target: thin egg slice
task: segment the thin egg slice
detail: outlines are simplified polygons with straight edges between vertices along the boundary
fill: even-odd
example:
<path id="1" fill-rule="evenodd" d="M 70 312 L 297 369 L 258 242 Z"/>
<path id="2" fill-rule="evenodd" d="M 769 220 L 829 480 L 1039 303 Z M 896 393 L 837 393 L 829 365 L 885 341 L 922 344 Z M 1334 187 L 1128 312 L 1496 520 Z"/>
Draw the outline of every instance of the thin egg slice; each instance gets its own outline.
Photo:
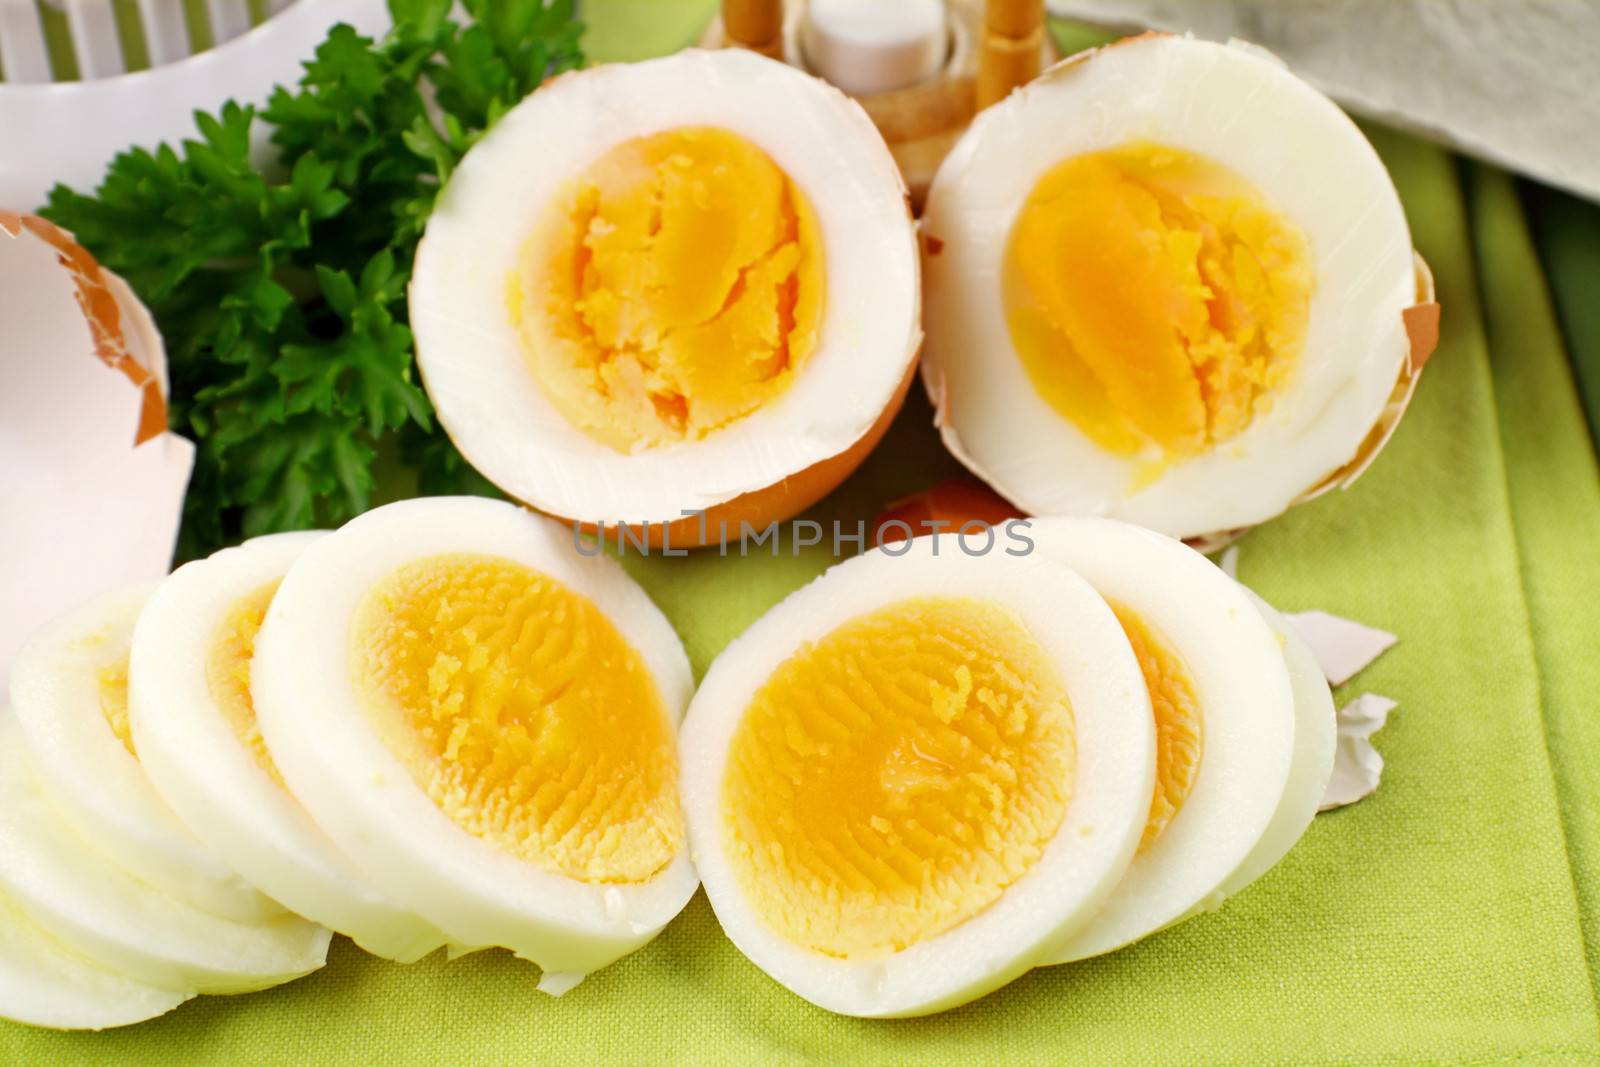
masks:
<path id="1" fill-rule="evenodd" d="M 142 585 L 106 594 L 40 629 L 17 656 L 11 671 L 11 702 L 37 768 L 52 798 L 75 829 L 128 872 L 174 896 L 223 917 L 248 923 L 283 913 L 282 907 L 258 891 L 210 852 L 172 812 L 149 781 L 135 751 L 128 718 L 128 657 L 134 623 L 155 586 Z"/>
<path id="2" fill-rule="evenodd" d="M 880 438 L 903 399 L 920 342 L 920 265 L 905 187 L 883 139 L 858 104 L 817 78 L 743 50 L 688 51 L 646 62 L 598 67 L 557 77 L 512 110 L 465 157 L 438 201 L 416 258 L 409 305 L 421 372 L 442 423 L 469 462 L 508 494 L 550 514 L 590 524 L 631 523 L 656 544 L 698 545 L 726 522 L 761 527 L 799 512 L 841 482 Z"/>
<path id="3" fill-rule="evenodd" d="M 946 444 L 966 465 L 1023 510 L 1035 515 L 1103 515 L 1189 539 L 1263 522 L 1328 486 L 1348 484 L 1370 462 L 1399 419 L 1437 332 L 1430 282 L 1416 258 L 1397 192 L 1374 148 L 1338 107 L 1258 48 L 1150 33 L 1071 58 L 980 115 L 945 161 L 932 186 L 923 220 L 928 342 L 922 369 Z"/>
<path id="4" fill-rule="evenodd" d="M 1259 878 L 1280 861 L 1312 824 L 1326 793 L 1333 770 L 1337 745 L 1337 719 L 1331 691 L 1322 669 L 1309 644 L 1279 612 L 1254 592 L 1241 585 L 1278 639 L 1289 674 L 1295 709 L 1295 746 L 1284 795 L 1263 836 L 1241 866 L 1225 880 L 1219 892 L 1230 897 Z"/>
<path id="5" fill-rule="evenodd" d="M 696 862 L 722 928 L 748 958 L 791 991 L 828 1010 L 855 1016 L 908 1016 L 937 1011 L 977 998 L 1051 956 L 1106 900 L 1125 872 L 1143 831 L 1153 783 L 1155 733 L 1149 695 L 1128 642 L 1106 602 L 1068 568 L 1003 554 L 965 555 L 951 538 L 923 538 L 883 547 L 836 566 L 777 605 L 724 650 L 701 683 L 682 733 L 684 797 Z"/>
<path id="6" fill-rule="evenodd" d="M 190 999 L 192 994 L 162 989 L 133 981 L 96 965 L 46 933 L 6 894 L 0 891 L 0 1017 L 27 1025 L 66 1030 L 76 1029 L 99 1030 L 133 1024 L 162 1015 Z M 9 720 L 9 710 L 0 713 Z"/>
<path id="7" fill-rule="evenodd" d="M 287 912 L 257 923 L 240 923 L 197 909 L 106 862 L 62 817 L 31 767 L 27 740 L 15 715 L 0 718 L 0 888 L 40 927 L 99 965 L 139 982 L 182 993 L 241 993 L 283 983 L 324 965 L 330 932 Z"/>
<path id="8" fill-rule="evenodd" d="M 1111 606 L 1137 654 L 1155 713 L 1156 784 L 1149 798 L 1139 851 L 1102 911 L 1062 947 L 1051 963 L 1077 959 L 1114 950 L 1192 914 L 1197 908 L 1216 906 L 1234 873 L 1246 863 L 1272 826 L 1284 798 L 1296 752 L 1296 699 L 1279 640 L 1244 590 L 1201 555 L 1180 542 L 1125 523 L 1096 519 L 1041 519 L 1028 526 L 1037 558 L 1076 570 Z"/>
<path id="9" fill-rule="evenodd" d="M 687 658 L 668 621 L 613 559 L 580 552 L 571 529 L 506 503 L 476 498 L 430 498 L 381 506 L 308 545 L 277 589 L 257 637 L 250 681 L 262 735 L 289 789 L 379 891 L 417 913 L 462 947 L 504 946 L 545 969 L 541 987 L 554 993 L 648 941 L 688 901 L 698 882 L 687 851 L 679 798 L 676 728 L 693 688 Z"/>
<path id="10" fill-rule="evenodd" d="M 302 551 L 322 534 L 313 532 L 266 536 L 184 566 L 162 583 L 146 605 L 133 632 L 129 664 L 131 733 L 142 765 L 160 794 L 214 854 L 294 912 L 351 937 L 368 952 L 409 963 L 443 945 L 443 934 L 413 913 L 376 892 L 290 794 L 261 737 L 248 685 L 255 638 L 277 586 Z"/>

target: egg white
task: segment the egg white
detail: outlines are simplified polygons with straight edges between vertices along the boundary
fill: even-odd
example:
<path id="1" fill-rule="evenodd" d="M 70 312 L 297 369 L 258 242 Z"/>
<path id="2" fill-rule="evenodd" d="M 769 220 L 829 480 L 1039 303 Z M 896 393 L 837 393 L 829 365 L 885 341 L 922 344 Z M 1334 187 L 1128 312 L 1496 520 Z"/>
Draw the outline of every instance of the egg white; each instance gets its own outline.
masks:
<path id="1" fill-rule="evenodd" d="M 72 826 L 127 871 L 173 895 L 223 917 L 248 922 L 282 914 L 282 907 L 258 891 L 210 852 L 169 809 L 151 783 L 138 759 L 128 752 L 107 721 L 101 706 L 99 671 L 121 660 L 128 652 L 135 621 L 155 586 L 143 585 L 108 593 L 40 629 L 18 655 L 12 667 L 10 696 L 14 714 L 24 732 L 37 771 Z"/>
<path id="2" fill-rule="evenodd" d="M 858 104 L 822 81 L 746 50 L 688 51 L 646 62 L 602 66 L 560 76 L 523 101 L 466 155 L 441 196 L 418 250 L 409 302 L 419 367 L 444 427 L 473 466 L 511 495 L 549 513 L 583 521 L 665 522 L 773 484 L 846 450 L 872 427 L 902 381 L 920 345 L 919 259 L 903 181 L 881 137 Z M 826 280 L 817 347 L 786 391 L 756 411 L 698 440 L 622 455 L 570 424 L 550 403 L 528 369 L 518 330 L 508 321 L 505 278 L 518 267 L 522 247 L 564 186 L 613 146 L 637 137 L 697 124 L 737 133 L 763 150 L 809 198 L 822 239 Z"/>
<path id="3" fill-rule="evenodd" d="M 1153 788 L 1154 732 L 1149 695 L 1129 644 L 1106 603 L 1078 576 L 1039 557 L 1015 558 L 1000 552 L 967 556 L 949 536 L 919 538 L 875 550 L 837 565 L 772 609 L 719 654 L 697 692 L 681 736 L 685 806 L 693 850 L 708 897 L 728 937 L 763 971 L 811 1003 L 842 1014 L 879 1017 L 915 1015 L 941 1010 L 981 996 L 1031 968 L 1093 916 L 1121 879 L 1141 835 Z M 771 930 L 747 900 L 724 851 L 721 794 L 730 741 L 754 694 L 785 659 L 855 617 L 911 596 L 964 596 L 998 603 L 1016 613 L 1059 670 L 1073 711 L 1077 746 L 1076 775 L 1064 821 L 1036 864 L 992 905 L 954 928 L 883 958 L 851 961 L 804 949 Z"/>
<path id="4" fill-rule="evenodd" d="M 413 910 L 463 948 L 506 947 L 547 971 L 547 989 L 557 989 L 644 944 L 687 903 L 698 882 L 686 848 L 655 878 L 638 884 L 596 885 L 540 870 L 462 829 L 438 807 L 374 731 L 358 699 L 351 658 L 351 619 L 370 590 L 406 562 L 443 553 L 480 553 L 508 559 L 547 575 L 593 601 L 643 659 L 675 727 L 688 702 L 693 684 L 686 656 L 667 619 L 611 558 L 579 554 L 569 528 L 506 503 L 479 498 L 426 498 L 391 504 L 367 513 L 307 546 L 278 589 L 258 636 L 252 671 L 252 690 L 260 725 L 273 759 L 296 798 L 382 893 Z"/>
<path id="5" fill-rule="evenodd" d="M 1245 591 L 1195 550 L 1165 536 L 1111 519 L 1034 519 L 1028 529 L 1038 559 L 1074 569 L 1107 600 L 1125 606 L 1166 642 L 1187 667 L 1202 722 L 1201 760 L 1191 793 L 1157 837 L 1138 854 L 1101 912 L 1062 947 L 1050 962 L 1065 962 L 1115 950 L 1193 913 L 1199 907 L 1217 905 L 1231 875 L 1247 861 L 1273 823 L 1285 793 L 1296 748 L 1295 696 L 1279 641 Z"/>
<path id="6" fill-rule="evenodd" d="M 1417 300 L 1411 238 L 1395 187 L 1371 145 L 1338 107 L 1257 47 L 1148 34 L 1066 60 L 977 117 L 935 176 L 924 216 L 927 343 L 922 370 L 947 445 L 965 464 L 1023 510 L 1038 515 L 1100 515 L 1131 521 L 1174 536 L 1190 537 L 1243 527 L 1271 518 L 1352 458 L 1391 396 L 1410 346 L 1400 313 Z M 1308 237 L 1315 287 L 1300 366 L 1263 414 L 1238 436 L 1188 461 L 1173 464 L 1152 483 L 1136 491 L 1142 460 L 1105 451 L 1039 396 L 1011 343 L 1001 293 L 1002 267 L 1015 219 L 1038 180 L 1067 157 L 1147 139 L 1205 156 L 1235 170 Z"/>
<path id="7" fill-rule="evenodd" d="M 256 923 L 237 922 L 194 908 L 112 865 L 74 833 L 56 809 L 30 764 L 27 741 L 14 714 L 0 717 L 0 888 L 39 926 L 97 964 L 138 982 L 181 993 L 240 993 L 279 984 L 319 968 L 324 963 L 331 933 L 288 912 Z"/>
<path id="8" fill-rule="evenodd" d="M 312 531 L 259 538 L 181 567 L 160 585 L 141 614 L 133 633 L 130 660 L 130 721 L 141 764 L 164 799 L 216 856 L 291 910 L 350 937 L 369 952 L 406 963 L 441 947 L 445 938 L 436 928 L 376 891 L 308 815 L 302 806 L 258 764 L 254 754 L 240 741 L 213 697 L 207 679 L 207 660 L 216 635 L 240 599 L 283 577 L 307 545 L 323 535 Z"/>
<path id="9" fill-rule="evenodd" d="M 1274 866 L 1307 831 L 1319 809 L 1332 774 L 1337 744 L 1337 726 L 1332 694 L 1321 666 L 1307 643 L 1279 612 L 1247 587 L 1241 586 L 1280 642 L 1293 693 L 1295 716 L 1295 745 L 1286 787 L 1278 808 L 1258 844 L 1221 886 L 1222 895 L 1231 896 L 1250 884 Z"/>
<path id="10" fill-rule="evenodd" d="M 104 969 L 66 947 L 33 922 L 20 906 L 0 891 L 0 1017 L 23 1024 L 58 1029 L 102 1029 L 128 1025 L 159 1016 L 190 999 L 191 994 L 162 989 L 137 982 Z M 10 711 L 0 710 L 0 715 L 10 718 Z"/>

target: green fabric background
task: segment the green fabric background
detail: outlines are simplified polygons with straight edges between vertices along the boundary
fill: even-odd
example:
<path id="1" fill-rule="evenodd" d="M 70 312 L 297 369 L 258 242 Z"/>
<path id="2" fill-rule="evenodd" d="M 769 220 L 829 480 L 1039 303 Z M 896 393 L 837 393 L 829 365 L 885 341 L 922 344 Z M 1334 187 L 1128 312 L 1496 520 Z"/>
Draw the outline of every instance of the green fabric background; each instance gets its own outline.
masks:
<path id="1" fill-rule="evenodd" d="M 0 1061 L 23 1063 L 755 1063 L 856 1062 L 1304 1064 L 1600 1063 L 1595 960 L 1600 955 L 1600 722 L 1593 700 L 1599 690 L 1600 480 L 1571 355 L 1583 379 L 1600 387 L 1600 211 L 1382 129 L 1369 130 L 1403 194 L 1417 245 L 1437 272 L 1445 333 L 1409 415 L 1384 457 L 1354 489 L 1325 497 L 1251 534 L 1242 544 L 1241 577 L 1284 609 L 1323 608 L 1397 631 L 1402 643 L 1358 679 L 1359 686 L 1397 698 L 1401 707 L 1377 741 L 1389 764 L 1381 791 L 1357 806 L 1323 816 L 1279 867 L 1222 909 L 1104 959 L 1036 972 L 978 1003 L 929 1019 L 877 1023 L 830 1016 L 787 993 L 746 962 L 723 936 L 702 895 L 652 944 L 555 1001 L 534 992 L 535 969 L 500 952 L 401 967 L 369 958 L 339 939 L 324 970 L 280 989 L 238 998 L 203 998 L 162 1019 L 111 1034 L 57 1034 L 0 1026 Z M 698 672 L 749 621 L 831 561 L 814 550 L 797 557 L 630 559 L 629 564 L 682 632 Z M 916 393 L 881 449 L 813 517 L 867 520 L 887 500 L 957 473 L 931 429 L 929 407 Z M 667 50 L 689 41 L 712 0 L 589 0 L 592 54 L 611 59 Z"/>

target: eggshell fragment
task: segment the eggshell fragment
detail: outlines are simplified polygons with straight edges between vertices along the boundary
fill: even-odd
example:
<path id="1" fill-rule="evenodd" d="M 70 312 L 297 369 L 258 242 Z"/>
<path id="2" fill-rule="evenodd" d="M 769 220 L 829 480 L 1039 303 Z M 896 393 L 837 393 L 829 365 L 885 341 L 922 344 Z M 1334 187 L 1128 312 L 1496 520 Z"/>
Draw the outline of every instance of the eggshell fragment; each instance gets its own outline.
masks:
<path id="1" fill-rule="evenodd" d="M 1330 684 L 1343 685 L 1397 642 L 1397 635 L 1321 611 L 1307 611 L 1287 616 L 1296 631 L 1310 646 Z"/>
<path id="2" fill-rule="evenodd" d="M 1398 706 L 1396 701 L 1379 695 L 1368 693 L 1359 696 L 1339 710 L 1337 714 L 1338 741 L 1332 775 L 1318 811 L 1326 811 L 1354 803 L 1372 794 L 1378 787 L 1384 766 L 1384 759 L 1371 743 L 1370 737 L 1385 726 L 1389 714 Z"/>
<path id="3" fill-rule="evenodd" d="M 43 220 L 0 211 L 0 496 L 7 516 L 0 528 L 0 588 L 6 589 L 7 609 L 0 617 L 0 694 L 6 691 L 11 662 L 32 629 L 108 588 L 162 576 L 170 564 L 193 455 L 192 443 L 166 431 L 166 368 L 164 348 L 150 316 L 121 279 L 100 267 L 68 234 Z"/>

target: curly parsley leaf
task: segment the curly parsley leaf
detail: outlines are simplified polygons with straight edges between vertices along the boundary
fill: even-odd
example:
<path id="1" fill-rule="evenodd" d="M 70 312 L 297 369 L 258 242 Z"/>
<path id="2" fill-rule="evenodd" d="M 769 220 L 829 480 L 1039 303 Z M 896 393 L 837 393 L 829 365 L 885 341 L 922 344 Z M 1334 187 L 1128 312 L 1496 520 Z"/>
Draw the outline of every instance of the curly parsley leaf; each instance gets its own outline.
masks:
<path id="1" fill-rule="evenodd" d="M 196 468 L 186 500 L 179 555 L 193 558 L 251 535 L 339 523 L 371 506 L 380 490 L 377 470 L 395 467 L 423 493 L 495 493 L 494 488 L 465 462 L 441 430 L 416 375 L 405 300 L 411 261 L 436 197 L 462 156 L 500 116 L 550 75 L 582 64 L 572 0 L 464 0 L 469 21 L 456 23 L 451 0 L 388 0 L 394 29 L 379 43 L 343 24 L 332 29 L 294 87 L 279 87 L 261 110 L 229 103 L 215 114 L 196 113 L 197 139 L 119 155 L 93 196 L 57 186 L 44 213 L 126 280 L 153 312 L 169 349 L 171 427 L 197 443 Z M 264 163 L 253 149 L 259 124 L 270 128 L 271 158 Z"/>

